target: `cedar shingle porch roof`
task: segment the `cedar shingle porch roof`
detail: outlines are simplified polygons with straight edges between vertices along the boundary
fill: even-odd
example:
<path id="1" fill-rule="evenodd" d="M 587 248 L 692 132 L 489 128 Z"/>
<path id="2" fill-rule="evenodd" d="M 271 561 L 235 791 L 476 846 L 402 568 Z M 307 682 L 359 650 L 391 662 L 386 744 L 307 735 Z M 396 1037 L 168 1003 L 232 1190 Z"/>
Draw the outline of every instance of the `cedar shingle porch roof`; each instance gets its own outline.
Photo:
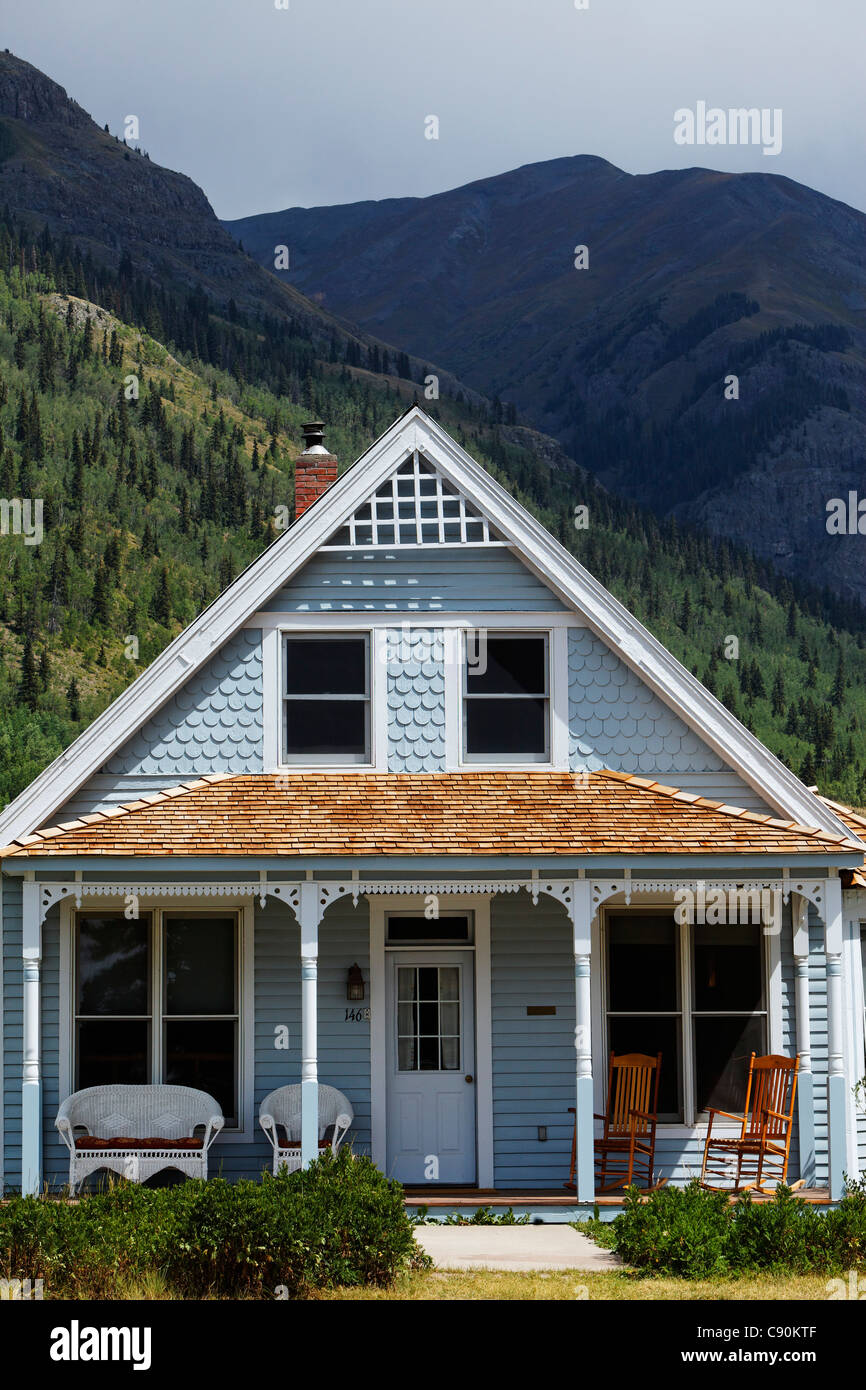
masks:
<path id="1" fill-rule="evenodd" d="M 711 853 L 799 853 L 864 849 L 858 840 L 713 801 L 633 775 L 605 770 L 582 776 L 565 772 L 509 771 L 442 774 L 307 773 L 276 775 L 213 775 L 25 836 L 0 851 L 0 857 L 54 856 L 335 855 L 498 855 Z"/>

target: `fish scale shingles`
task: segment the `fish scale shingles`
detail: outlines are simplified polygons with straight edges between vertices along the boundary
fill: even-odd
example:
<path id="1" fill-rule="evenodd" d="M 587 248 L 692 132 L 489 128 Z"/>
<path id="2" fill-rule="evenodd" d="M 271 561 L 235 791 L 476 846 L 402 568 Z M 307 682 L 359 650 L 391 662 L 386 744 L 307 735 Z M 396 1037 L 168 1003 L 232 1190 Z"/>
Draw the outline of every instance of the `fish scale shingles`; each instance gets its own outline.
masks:
<path id="1" fill-rule="evenodd" d="M 445 732 L 445 681 L 444 640 L 440 629 L 389 629 L 388 634 L 387 686 L 388 726 L 388 768 L 390 772 L 434 773 L 444 771 L 446 755 Z"/>
<path id="2" fill-rule="evenodd" d="M 607 768 L 635 775 L 721 771 L 724 765 L 719 757 L 672 711 L 589 629 L 570 629 L 568 651 L 569 681 L 569 766 L 574 770 L 596 771 Z"/>
<path id="3" fill-rule="evenodd" d="M 243 629 L 222 648 L 107 764 L 105 770 L 113 774 L 178 774 L 182 777 L 205 772 L 253 773 L 263 769 L 263 721 L 261 631 Z"/>

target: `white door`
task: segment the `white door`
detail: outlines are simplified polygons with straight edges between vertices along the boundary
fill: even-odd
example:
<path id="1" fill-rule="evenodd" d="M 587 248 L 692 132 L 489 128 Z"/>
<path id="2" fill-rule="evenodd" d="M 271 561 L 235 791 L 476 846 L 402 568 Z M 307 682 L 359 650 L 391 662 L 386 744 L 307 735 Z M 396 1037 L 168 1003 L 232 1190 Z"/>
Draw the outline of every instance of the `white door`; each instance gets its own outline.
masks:
<path id="1" fill-rule="evenodd" d="M 476 1132 L 473 952 L 389 952 L 388 985 L 388 1038 L 387 1173 L 408 1186 L 425 1183 L 474 1184 L 476 1175 Z"/>

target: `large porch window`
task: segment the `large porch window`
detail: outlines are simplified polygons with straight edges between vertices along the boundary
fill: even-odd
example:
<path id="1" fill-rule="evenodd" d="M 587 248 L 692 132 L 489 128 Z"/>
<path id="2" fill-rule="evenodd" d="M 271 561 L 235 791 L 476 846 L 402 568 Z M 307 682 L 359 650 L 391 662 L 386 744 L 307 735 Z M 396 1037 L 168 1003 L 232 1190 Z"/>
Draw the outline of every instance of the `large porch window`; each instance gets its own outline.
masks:
<path id="1" fill-rule="evenodd" d="M 606 922 L 606 1017 L 608 1050 L 618 1052 L 663 1053 L 658 1115 L 662 1121 L 691 1123 L 711 1106 L 737 1113 L 743 1110 L 749 1055 L 767 1051 L 767 1022 L 764 939 L 761 924 L 695 925 L 679 927 L 671 913 L 609 913 Z"/>
<path id="2" fill-rule="evenodd" d="M 75 957 L 73 1057 L 74 1089 L 122 1082 L 180 1084 L 204 1090 L 219 1100 L 229 1128 L 239 1124 L 239 922 L 237 913 L 210 914 L 166 911 L 146 912 L 131 921 L 118 913 L 78 913 L 75 924 Z"/>

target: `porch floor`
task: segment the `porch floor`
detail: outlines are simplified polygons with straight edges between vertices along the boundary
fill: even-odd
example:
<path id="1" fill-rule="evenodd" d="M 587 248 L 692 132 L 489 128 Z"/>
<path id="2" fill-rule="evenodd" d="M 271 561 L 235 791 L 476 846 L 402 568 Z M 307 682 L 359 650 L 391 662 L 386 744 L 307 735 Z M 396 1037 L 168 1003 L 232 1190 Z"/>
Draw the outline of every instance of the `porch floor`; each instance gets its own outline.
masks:
<path id="1" fill-rule="evenodd" d="M 624 1197 L 618 1193 L 597 1194 L 591 1203 L 580 1202 L 574 1193 L 565 1188 L 537 1189 L 483 1189 L 471 1187 L 446 1187 L 405 1186 L 404 1206 L 411 1207 L 426 1206 L 432 1209 L 470 1209 L 484 1206 L 527 1209 L 532 1208 L 580 1208 L 585 1211 L 595 1204 L 602 1210 L 621 1208 L 624 1204 Z M 813 1187 L 797 1189 L 795 1196 L 811 1204 L 831 1205 L 829 1189 Z M 772 1194 L 753 1193 L 753 1201 L 761 1203 L 771 1199 Z M 730 1200 L 736 1199 L 733 1193 Z"/>

